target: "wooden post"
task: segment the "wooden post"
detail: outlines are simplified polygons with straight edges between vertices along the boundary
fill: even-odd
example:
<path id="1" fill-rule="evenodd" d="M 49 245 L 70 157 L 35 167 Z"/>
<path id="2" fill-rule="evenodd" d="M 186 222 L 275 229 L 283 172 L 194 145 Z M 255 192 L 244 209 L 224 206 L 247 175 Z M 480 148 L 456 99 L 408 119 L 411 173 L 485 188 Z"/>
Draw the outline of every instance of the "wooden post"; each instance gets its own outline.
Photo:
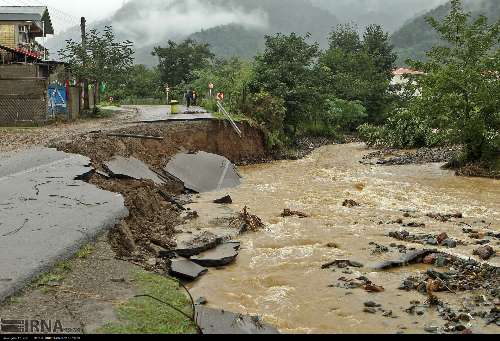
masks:
<path id="1" fill-rule="evenodd" d="M 85 17 L 81 17 L 81 31 L 82 47 L 84 51 L 83 60 L 83 64 L 85 68 L 86 62 L 86 21 Z M 87 78 L 82 80 L 83 88 L 83 108 L 84 110 L 88 110 L 90 109 L 89 100 L 89 86 Z"/>

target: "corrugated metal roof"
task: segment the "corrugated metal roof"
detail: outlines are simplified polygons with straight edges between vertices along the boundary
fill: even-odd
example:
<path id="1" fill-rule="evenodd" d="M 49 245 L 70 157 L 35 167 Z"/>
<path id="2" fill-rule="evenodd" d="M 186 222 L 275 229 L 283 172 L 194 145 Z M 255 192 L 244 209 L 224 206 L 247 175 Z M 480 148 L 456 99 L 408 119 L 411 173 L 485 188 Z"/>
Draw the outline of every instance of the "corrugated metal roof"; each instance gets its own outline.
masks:
<path id="1" fill-rule="evenodd" d="M 46 34 L 53 34 L 54 32 L 47 6 L 0 6 L 0 21 L 22 21 L 45 22 L 45 28 Z"/>

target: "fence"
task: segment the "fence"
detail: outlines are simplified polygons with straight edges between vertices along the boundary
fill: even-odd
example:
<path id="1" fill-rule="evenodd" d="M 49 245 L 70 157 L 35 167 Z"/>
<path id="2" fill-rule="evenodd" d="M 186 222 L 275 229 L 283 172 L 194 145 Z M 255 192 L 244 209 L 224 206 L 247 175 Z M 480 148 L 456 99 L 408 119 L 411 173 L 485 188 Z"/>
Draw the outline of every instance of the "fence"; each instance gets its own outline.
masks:
<path id="1" fill-rule="evenodd" d="M 33 98 L 16 95 L 12 96 L 4 95 L 0 95 L 0 124 L 6 124 L 30 122 L 40 122 L 45 120 L 45 114 L 47 111 L 47 101 L 43 98 Z"/>
<path id="2" fill-rule="evenodd" d="M 0 123 L 5 124 L 12 124 L 28 122 L 36 123 L 45 121 L 47 118 L 47 90 L 48 84 L 47 79 L 43 77 L 43 71 L 38 65 L 0 65 Z"/>

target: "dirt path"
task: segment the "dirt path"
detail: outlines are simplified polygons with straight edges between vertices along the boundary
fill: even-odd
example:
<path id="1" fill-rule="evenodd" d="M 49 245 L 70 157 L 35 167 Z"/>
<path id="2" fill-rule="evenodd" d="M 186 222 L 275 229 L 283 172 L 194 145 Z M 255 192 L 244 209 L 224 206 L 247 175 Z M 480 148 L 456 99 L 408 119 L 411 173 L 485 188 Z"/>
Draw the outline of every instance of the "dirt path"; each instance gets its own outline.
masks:
<path id="1" fill-rule="evenodd" d="M 127 300 L 137 294 L 136 289 L 131 281 L 133 272 L 139 269 L 127 262 L 116 260 L 114 254 L 106 240 L 102 239 L 95 246 L 79 254 L 73 261 L 60 264 L 52 273 L 43 276 L 22 294 L 7 301 L 4 305 L 0 306 L 0 317 L 19 320 L 29 319 L 60 320 L 64 328 L 69 328 L 76 332 L 94 332 L 106 322 L 113 322 L 117 320 L 114 309 L 114 305 Z"/>
<path id="2" fill-rule="evenodd" d="M 147 297 L 136 298 L 135 295 L 149 295 L 171 303 L 188 314 L 191 306 L 185 292 L 177 283 L 160 276 L 146 272 L 140 267 L 128 262 L 116 259 L 115 254 L 111 249 L 106 236 L 102 236 L 95 245 L 84 247 L 72 260 L 60 263 L 52 272 L 42 276 L 23 292 L 0 305 L 0 316 L 5 320 L 16 320 L 29 321 L 27 333 L 51 333 L 52 330 L 42 330 L 41 324 L 37 325 L 38 321 L 50 322 L 53 329 L 59 320 L 63 329 L 54 331 L 58 334 L 133 333 L 191 333 L 195 332 L 189 320 L 168 307 L 161 305 Z"/>
<path id="3" fill-rule="evenodd" d="M 45 146 L 50 145 L 53 141 L 64 140 L 70 140 L 78 135 L 98 130 L 112 130 L 124 127 L 130 126 L 137 117 L 137 112 L 136 108 L 125 107 L 121 108 L 108 108 L 106 117 L 90 119 L 82 119 L 73 122 L 57 123 L 41 127 L 29 127 L 25 128 L 17 127 L 0 127 L 0 153 L 21 151 L 36 146 Z"/>

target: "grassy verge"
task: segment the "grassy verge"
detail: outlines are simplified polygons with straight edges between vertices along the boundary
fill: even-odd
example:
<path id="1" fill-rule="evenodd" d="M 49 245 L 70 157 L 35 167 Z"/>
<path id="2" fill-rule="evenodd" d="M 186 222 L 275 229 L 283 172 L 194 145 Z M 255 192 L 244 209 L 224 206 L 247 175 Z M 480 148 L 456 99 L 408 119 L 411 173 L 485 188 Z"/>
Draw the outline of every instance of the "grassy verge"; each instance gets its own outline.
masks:
<path id="1" fill-rule="evenodd" d="M 197 329 L 191 320 L 168 306 L 148 297 L 134 298 L 123 304 L 117 307 L 118 323 L 111 323 L 98 330 L 98 333 L 113 334 L 196 334 Z M 142 271 L 135 274 L 135 284 L 140 292 L 145 295 L 149 295 L 168 303 L 190 316 L 192 312 L 191 304 L 186 294 L 176 281 L 158 275 L 147 273 Z"/>

